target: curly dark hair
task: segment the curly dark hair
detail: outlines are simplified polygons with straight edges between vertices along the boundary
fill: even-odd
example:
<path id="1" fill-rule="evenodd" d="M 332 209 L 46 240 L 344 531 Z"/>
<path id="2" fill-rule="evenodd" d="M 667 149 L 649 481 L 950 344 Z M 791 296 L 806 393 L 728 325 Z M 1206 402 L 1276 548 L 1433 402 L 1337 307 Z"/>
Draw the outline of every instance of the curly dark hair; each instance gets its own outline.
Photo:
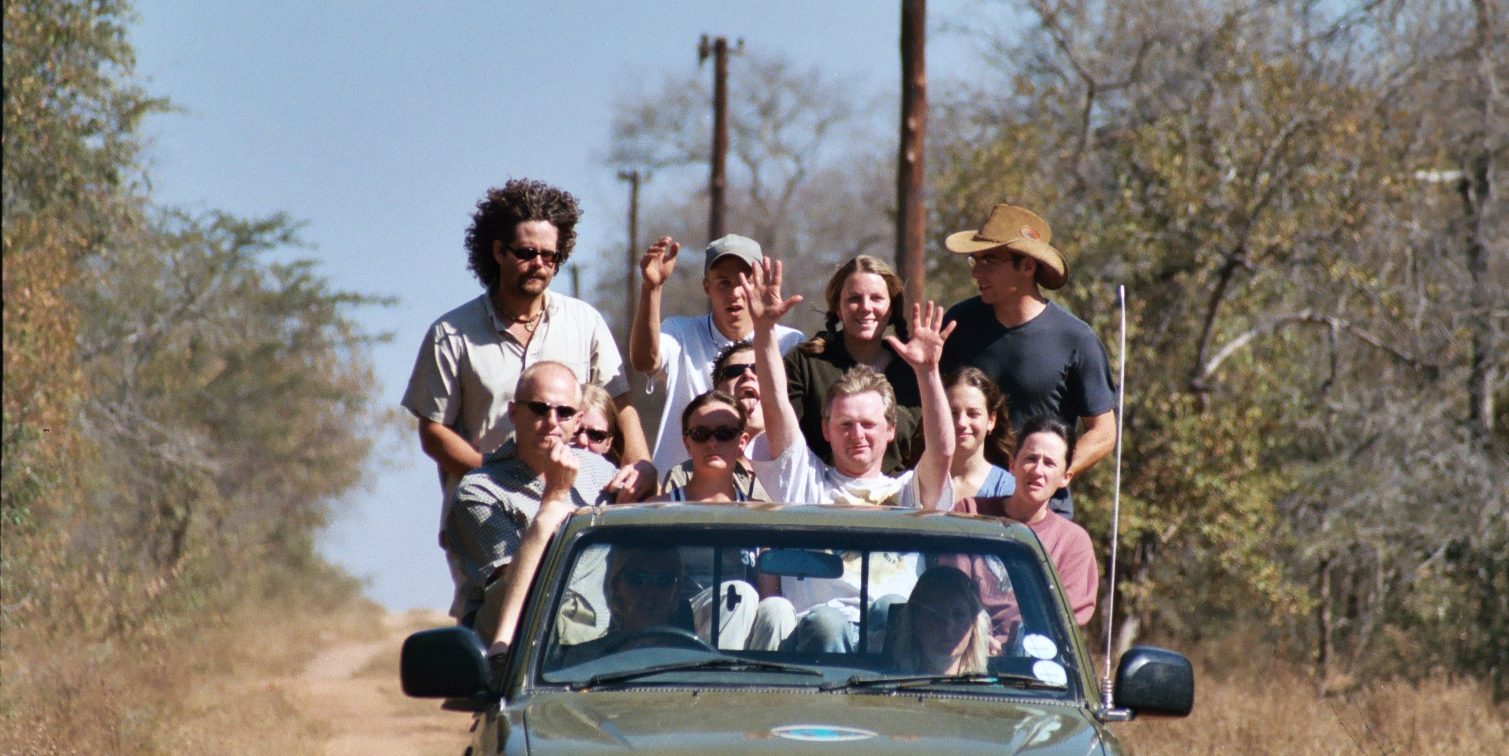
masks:
<path id="1" fill-rule="evenodd" d="M 983 396 L 987 411 L 996 424 L 984 441 L 984 456 L 989 463 L 1004 469 L 1009 468 L 1011 459 L 1015 452 L 1015 441 L 1005 395 L 980 369 L 967 365 L 950 373 L 944 380 L 945 391 L 960 385 L 976 388 Z"/>
<path id="2" fill-rule="evenodd" d="M 465 244 L 469 252 L 469 268 L 489 291 L 496 286 L 500 275 L 499 267 L 493 256 L 492 241 L 499 240 L 506 244 L 511 243 L 515 227 L 521 222 L 538 220 L 552 222 L 558 233 L 557 251 L 559 255 L 556 270 L 560 269 L 567 260 L 576 240 L 575 227 L 581 216 L 578 200 L 570 193 L 540 181 L 513 178 L 500 188 L 490 188 L 484 199 L 478 202 L 472 222 L 465 235 Z"/>
<path id="3" fill-rule="evenodd" d="M 750 351 L 754 349 L 753 343 L 749 338 L 727 344 L 717 355 L 713 363 L 711 376 L 713 383 L 720 382 L 720 373 L 734 355 L 744 351 Z"/>

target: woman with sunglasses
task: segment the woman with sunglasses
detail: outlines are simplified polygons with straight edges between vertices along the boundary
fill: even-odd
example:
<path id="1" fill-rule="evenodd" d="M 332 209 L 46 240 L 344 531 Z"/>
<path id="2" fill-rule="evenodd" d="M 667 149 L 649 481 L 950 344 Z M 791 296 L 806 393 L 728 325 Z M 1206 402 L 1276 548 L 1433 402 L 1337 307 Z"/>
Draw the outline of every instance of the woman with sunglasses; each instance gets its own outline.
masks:
<path id="1" fill-rule="evenodd" d="M 692 474 L 685 484 L 671 487 L 656 501 L 736 502 L 750 500 L 747 491 L 736 483 L 735 474 L 749 439 L 744 406 L 731 395 L 717 389 L 697 395 L 682 412 L 683 440 L 691 462 Z"/>
<path id="2" fill-rule="evenodd" d="M 827 464 L 833 464 L 831 446 L 822 433 L 824 398 L 829 388 L 850 368 L 863 364 L 887 378 L 895 394 L 897 411 L 896 435 L 883 454 L 882 472 L 889 475 L 901 472 L 913 461 L 913 441 L 919 426 L 921 398 L 916 378 L 910 364 L 896 356 L 884 339 L 889 326 L 902 341 L 908 339 L 902 281 L 884 261 L 866 255 L 857 256 L 837 270 L 825 288 L 826 318 L 824 330 L 786 355 L 787 393 L 808 446 Z"/>
<path id="3" fill-rule="evenodd" d="M 624 443 L 619 428 L 617 415 L 611 396 L 602 387 L 586 382 L 582 387 L 582 409 L 575 429 L 569 439 L 571 446 L 599 454 L 617 466 L 623 452 Z"/>

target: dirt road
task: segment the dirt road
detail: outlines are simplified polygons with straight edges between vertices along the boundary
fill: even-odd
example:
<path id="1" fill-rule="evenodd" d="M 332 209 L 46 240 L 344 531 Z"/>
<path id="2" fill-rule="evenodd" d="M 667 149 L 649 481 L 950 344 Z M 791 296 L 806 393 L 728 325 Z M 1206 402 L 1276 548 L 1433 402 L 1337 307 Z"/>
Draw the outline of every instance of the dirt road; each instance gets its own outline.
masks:
<path id="1" fill-rule="evenodd" d="M 384 616 L 384 637 L 379 640 L 338 644 L 323 649 L 296 678 L 286 681 L 288 692 L 303 704 L 303 710 L 319 721 L 321 733 L 327 735 L 322 752 L 333 755 L 358 754 L 460 754 L 467 746 L 470 714 L 440 711 L 438 701 L 424 701 L 407 698 L 401 692 L 398 673 L 399 651 L 404 637 L 415 630 L 451 624 L 451 619 L 438 613 L 417 611 Z"/>

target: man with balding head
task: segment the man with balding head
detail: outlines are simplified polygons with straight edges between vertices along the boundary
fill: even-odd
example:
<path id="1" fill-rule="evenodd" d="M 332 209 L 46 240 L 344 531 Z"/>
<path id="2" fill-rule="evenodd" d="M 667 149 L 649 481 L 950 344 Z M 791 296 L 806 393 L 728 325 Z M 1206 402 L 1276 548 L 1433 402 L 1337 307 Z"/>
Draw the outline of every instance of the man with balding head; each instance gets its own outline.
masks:
<path id="1" fill-rule="evenodd" d="M 449 506 L 444 530 L 460 571 L 452 612 L 462 624 L 484 630 L 484 641 L 509 641 L 521 607 L 544 546 L 575 509 L 608 500 L 603 492 L 616 470 L 601 456 L 569 447 L 568 441 L 580 413 L 581 393 L 576 375 L 563 363 L 546 361 L 531 365 L 523 371 L 507 409 L 515 434 L 484 460 L 482 465 L 461 478 Z"/>

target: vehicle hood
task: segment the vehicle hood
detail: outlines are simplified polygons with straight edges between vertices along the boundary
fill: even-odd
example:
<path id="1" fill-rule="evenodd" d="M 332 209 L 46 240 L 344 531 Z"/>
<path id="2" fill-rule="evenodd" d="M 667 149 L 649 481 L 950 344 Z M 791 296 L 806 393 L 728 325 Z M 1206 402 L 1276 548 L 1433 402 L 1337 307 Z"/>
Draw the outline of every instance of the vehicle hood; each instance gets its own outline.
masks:
<path id="1" fill-rule="evenodd" d="M 821 749 L 826 753 L 929 753 L 1089 754 L 1102 752 L 1102 730 L 1082 708 L 1066 704 L 909 694 L 881 695 L 864 693 L 695 691 L 643 689 L 578 693 L 538 692 L 521 708 L 531 753 L 540 754 L 633 750 L 651 753 L 772 753 Z"/>

